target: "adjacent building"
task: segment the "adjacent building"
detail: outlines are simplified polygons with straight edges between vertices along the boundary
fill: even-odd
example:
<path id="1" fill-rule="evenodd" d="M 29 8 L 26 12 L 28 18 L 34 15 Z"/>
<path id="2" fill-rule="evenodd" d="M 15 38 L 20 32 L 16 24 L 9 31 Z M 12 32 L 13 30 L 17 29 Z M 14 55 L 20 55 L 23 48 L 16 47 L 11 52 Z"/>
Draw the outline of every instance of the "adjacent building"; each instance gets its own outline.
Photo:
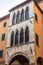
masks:
<path id="1" fill-rule="evenodd" d="M 5 63 L 5 59 L 6 51 L 6 46 L 8 35 L 8 30 L 9 20 L 10 22 L 9 17 L 10 15 L 9 14 L 1 18 L 0 19 L 0 63 Z"/>

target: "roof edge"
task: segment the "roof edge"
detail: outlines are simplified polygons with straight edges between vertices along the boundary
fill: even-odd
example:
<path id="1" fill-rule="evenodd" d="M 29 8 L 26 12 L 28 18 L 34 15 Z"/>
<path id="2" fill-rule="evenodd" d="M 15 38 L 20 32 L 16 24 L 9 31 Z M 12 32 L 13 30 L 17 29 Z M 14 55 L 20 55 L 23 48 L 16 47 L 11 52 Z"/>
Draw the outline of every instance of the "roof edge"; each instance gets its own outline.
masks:
<path id="1" fill-rule="evenodd" d="M 9 14 L 6 15 L 0 18 L 0 21 L 4 19 L 9 17 L 11 15 Z"/>
<path id="2" fill-rule="evenodd" d="M 34 1 L 32 0 L 29 0 L 25 1 L 14 7 L 9 10 L 9 12 L 10 12 L 18 8 L 19 7 L 24 5 L 25 4 L 31 2 L 29 1 Z"/>
<path id="3" fill-rule="evenodd" d="M 37 2 L 34 1 L 35 5 L 37 6 L 41 13 L 43 13 L 43 12 L 37 3 Z"/>
<path id="4" fill-rule="evenodd" d="M 25 1 L 14 7 L 9 10 L 9 12 L 10 12 L 18 8 L 19 7 L 24 5 L 25 4 L 31 2 L 29 1 L 40 2 L 43 0 L 28 0 L 26 1 Z"/>

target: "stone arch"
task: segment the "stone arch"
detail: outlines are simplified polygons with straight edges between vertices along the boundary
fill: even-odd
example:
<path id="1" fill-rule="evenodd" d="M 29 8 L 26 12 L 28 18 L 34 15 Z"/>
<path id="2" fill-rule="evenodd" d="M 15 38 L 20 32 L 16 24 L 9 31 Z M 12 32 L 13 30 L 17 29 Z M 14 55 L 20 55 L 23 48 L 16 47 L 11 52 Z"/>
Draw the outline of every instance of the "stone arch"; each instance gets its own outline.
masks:
<path id="1" fill-rule="evenodd" d="M 27 24 L 25 27 L 25 31 L 26 30 L 27 26 L 29 31 L 29 26 Z"/>
<path id="2" fill-rule="evenodd" d="M 43 65 L 43 58 L 42 57 L 38 57 L 37 60 L 37 65 Z"/>
<path id="3" fill-rule="evenodd" d="M 26 54 L 21 52 L 18 52 L 14 54 L 9 58 L 9 65 L 10 65 L 16 60 L 17 60 L 23 65 L 24 65 L 25 62 L 25 64 L 28 63 L 29 64 L 30 63 L 29 58 Z M 22 61 L 21 62 L 21 60 L 22 60 Z"/>
<path id="4" fill-rule="evenodd" d="M 21 26 L 19 30 L 19 35 L 21 31 L 21 30 L 22 28 L 25 33 L 25 26 Z"/>
<path id="5" fill-rule="evenodd" d="M 17 30 L 19 34 L 19 29 L 17 28 L 15 28 L 14 32 L 16 35 Z"/>

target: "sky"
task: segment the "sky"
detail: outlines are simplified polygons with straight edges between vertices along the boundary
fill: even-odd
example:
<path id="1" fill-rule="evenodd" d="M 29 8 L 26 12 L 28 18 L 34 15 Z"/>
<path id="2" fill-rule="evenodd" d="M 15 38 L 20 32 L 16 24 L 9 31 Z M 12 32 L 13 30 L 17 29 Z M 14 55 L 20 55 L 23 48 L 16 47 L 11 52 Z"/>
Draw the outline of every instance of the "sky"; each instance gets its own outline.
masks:
<path id="1" fill-rule="evenodd" d="M 0 0 L 0 18 L 4 16 L 9 13 L 9 10 L 13 7 L 14 7 L 24 1 L 27 1 L 25 0 Z"/>

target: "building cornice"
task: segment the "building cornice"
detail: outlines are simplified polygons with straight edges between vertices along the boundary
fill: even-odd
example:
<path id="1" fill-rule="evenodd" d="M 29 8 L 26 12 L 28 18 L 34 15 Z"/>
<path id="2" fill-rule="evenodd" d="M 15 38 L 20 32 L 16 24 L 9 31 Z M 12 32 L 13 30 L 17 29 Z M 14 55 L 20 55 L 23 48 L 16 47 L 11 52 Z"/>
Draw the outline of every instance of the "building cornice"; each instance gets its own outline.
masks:
<path id="1" fill-rule="evenodd" d="M 16 6 L 9 10 L 9 12 L 10 12 L 26 4 L 32 1 L 34 1 L 34 2 L 38 8 L 41 12 L 42 14 L 43 12 L 37 3 L 43 1 L 41 0 L 28 0 L 26 1 L 25 1 L 22 3 Z"/>
<path id="2" fill-rule="evenodd" d="M 4 19 L 9 18 L 10 14 L 8 14 L 0 18 L 0 21 Z"/>
<path id="3" fill-rule="evenodd" d="M 30 2 L 31 1 L 33 0 L 28 0 L 26 1 L 25 1 L 14 7 L 9 10 L 9 12 L 10 12 L 26 4 Z"/>

